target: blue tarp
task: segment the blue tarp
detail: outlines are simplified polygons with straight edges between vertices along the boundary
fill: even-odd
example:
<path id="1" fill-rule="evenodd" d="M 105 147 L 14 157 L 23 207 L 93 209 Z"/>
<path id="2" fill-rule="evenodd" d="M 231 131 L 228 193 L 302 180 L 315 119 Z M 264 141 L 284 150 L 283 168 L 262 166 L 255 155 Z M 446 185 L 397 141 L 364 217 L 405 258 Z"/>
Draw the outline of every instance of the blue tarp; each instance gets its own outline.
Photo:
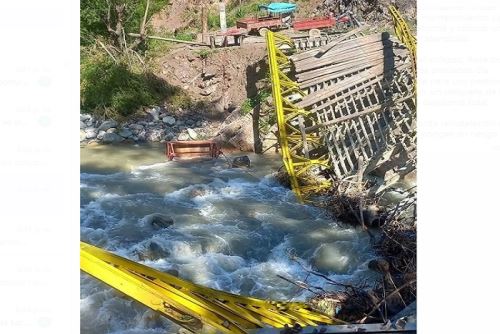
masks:
<path id="1" fill-rule="evenodd" d="M 262 5 L 258 7 L 263 8 L 265 9 L 271 13 L 278 13 L 276 14 L 293 12 L 295 11 L 297 6 L 296 4 L 279 2 L 281 3 L 272 3 L 268 5 Z"/>

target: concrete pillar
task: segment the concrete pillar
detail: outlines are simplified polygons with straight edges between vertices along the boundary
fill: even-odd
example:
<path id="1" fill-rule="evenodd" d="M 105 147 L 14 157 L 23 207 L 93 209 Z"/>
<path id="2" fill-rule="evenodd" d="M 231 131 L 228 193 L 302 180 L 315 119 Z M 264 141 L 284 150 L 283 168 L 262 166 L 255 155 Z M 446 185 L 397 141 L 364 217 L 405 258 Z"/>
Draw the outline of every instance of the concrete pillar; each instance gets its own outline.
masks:
<path id="1" fill-rule="evenodd" d="M 226 16 L 225 3 L 223 0 L 220 0 L 219 3 L 219 9 L 220 25 L 221 31 L 224 32 L 227 30 Z"/>

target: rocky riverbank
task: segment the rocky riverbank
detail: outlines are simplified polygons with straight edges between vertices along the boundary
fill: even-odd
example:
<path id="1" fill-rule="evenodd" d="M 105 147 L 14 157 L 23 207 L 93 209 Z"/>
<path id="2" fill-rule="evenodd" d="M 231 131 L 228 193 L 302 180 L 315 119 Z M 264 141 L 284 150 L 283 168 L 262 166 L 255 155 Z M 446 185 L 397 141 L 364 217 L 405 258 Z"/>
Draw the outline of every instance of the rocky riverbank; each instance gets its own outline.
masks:
<path id="1" fill-rule="evenodd" d="M 80 143 L 97 143 L 108 144 L 117 143 L 125 141 L 130 142 L 163 142 L 171 140 L 190 140 L 202 139 L 206 137 L 208 128 L 208 121 L 204 120 L 198 115 L 193 114 L 186 117 L 177 117 L 160 107 L 155 107 L 148 110 L 145 116 L 137 119 L 124 122 L 120 124 L 116 121 L 112 119 L 108 120 L 99 120 L 88 114 L 80 114 Z"/>
<path id="2" fill-rule="evenodd" d="M 112 119 L 105 120 L 96 118 L 89 114 L 80 114 L 80 145 L 130 143 L 165 142 L 175 140 L 184 141 L 214 139 L 221 147 L 248 152 L 254 150 L 254 141 L 251 115 L 242 115 L 238 108 L 221 119 L 210 119 L 198 111 L 184 110 L 180 108 L 174 112 L 171 108 L 161 107 L 154 107 L 149 109 L 142 115 L 120 123 Z"/>

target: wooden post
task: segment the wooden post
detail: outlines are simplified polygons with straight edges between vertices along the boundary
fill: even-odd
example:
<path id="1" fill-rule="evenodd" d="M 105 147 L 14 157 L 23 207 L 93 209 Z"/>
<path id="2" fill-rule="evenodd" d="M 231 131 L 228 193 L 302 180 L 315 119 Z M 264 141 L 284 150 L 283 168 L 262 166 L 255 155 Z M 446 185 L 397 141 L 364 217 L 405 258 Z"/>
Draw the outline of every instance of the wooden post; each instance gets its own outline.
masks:
<path id="1" fill-rule="evenodd" d="M 209 43 L 208 36 L 208 10 L 207 5 L 204 1 L 202 4 L 201 16 L 202 28 L 202 42 L 207 44 Z"/>

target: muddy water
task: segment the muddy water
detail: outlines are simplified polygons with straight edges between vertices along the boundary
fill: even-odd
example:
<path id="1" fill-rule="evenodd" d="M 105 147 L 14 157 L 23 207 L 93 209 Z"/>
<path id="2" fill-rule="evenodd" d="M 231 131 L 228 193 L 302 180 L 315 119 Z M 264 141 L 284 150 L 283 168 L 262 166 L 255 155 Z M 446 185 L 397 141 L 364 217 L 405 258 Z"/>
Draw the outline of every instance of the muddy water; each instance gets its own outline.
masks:
<path id="1" fill-rule="evenodd" d="M 81 239 L 158 269 L 178 273 L 180 277 L 210 287 L 240 294 L 264 298 L 291 300 L 303 300 L 309 296 L 276 275 L 303 280 L 305 275 L 301 267 L 288 258 L 287 253 L 292 250 L 298 256 L 339 281 L 357 281 L 371 277 L 366 264 L 373 257 L 368 236 L 351 228 L 341 228 L 319 209 L 297 203 L 291 191 L 279 185 L 271 175 L 281 164 L 280 155 L 250 156 L 253 165 L 249 170 L 229 169 L 225 159 L 195 163 L 183 162 L 165 162 L 162 146 L 101 146 L 81 148 Z M 83 273 L 81 277 L 81 333 L 177 333 L 178 327 L 150 311 L 145 307 L 129 300 L 105 285 Z M 161 213 L 171 216 L 176 223 L 167 229 L 154 229 L 143 217 L 153 213 Z M 310 276 L 307 281 L 315 285 L 324 285 L 324 281 Z"/>

